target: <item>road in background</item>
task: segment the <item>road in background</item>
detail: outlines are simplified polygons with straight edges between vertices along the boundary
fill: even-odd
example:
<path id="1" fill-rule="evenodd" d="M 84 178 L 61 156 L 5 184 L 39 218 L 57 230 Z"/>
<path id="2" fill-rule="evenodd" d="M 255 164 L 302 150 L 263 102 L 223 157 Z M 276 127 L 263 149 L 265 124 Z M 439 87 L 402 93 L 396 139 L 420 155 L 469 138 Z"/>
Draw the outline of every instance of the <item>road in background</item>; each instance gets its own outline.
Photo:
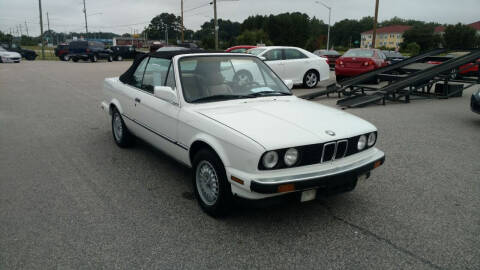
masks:
<path id="1" fill-rule="evenodd" d="M 126 70 L 131 62 L 98 63 L 35 61 L 0 65 L 0 269 L 42 269 L 53 268 L 94 269 L 103 268 L 146 269 L 259 269 L 480 269 L 480 218 L 479 153 L 480 117 L 469 110 L 469 98 L 474 89 L 466 91 L 463 97 L 444 100 L 425 100 L 348 110 L 376 125 L 379 130 L 378 147 L 386 153 L 386 164 L 374 171 L 371 178 L 359 184 L 353 192 L 306 203 L 285 203 L 269 207 L 240 205 L 228 218 L 215 220 L 203 213 L 192 198 L 190 171 L 144 143 L 139 142 L 132 149 L 120 149 L 113 142 L 109 121 L 100 109 L 102 81 L 105 77 L 117 76 Z M 334 107 L 335 98 L 324 98 L 316 101 Z M 295 89 L 294 93 L 303 93 L 309 90 Z"/>

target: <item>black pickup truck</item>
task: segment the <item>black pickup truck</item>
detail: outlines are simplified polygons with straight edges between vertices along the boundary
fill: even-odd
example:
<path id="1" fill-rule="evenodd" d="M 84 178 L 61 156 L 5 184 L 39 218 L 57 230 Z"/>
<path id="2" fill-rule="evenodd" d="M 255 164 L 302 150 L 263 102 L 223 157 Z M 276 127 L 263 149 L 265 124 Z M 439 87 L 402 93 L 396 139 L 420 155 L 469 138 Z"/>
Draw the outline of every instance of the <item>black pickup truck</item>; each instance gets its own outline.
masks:
<path id="1" fill-rule="evenodd" d="M 105 59 L 110 62 L 113 61 L 113 55 L 111 50 L 105 48 L 105 46 L 103 43 L 94 41 L 85 41 L 73 41 L 69 43 L 68 54 L 68 59 L 72 59 L 73 62 L 77 62 L 80 60 L 96 62 L 100 59 Z"/>
<path id="2" fill-rule="evenodd" d="M 21 56 L 27 60 L 36 60 L 34 59 L 38 56 L 35 51 L 21 48 L 20 46 L 14 43 L 10 44 L 5 44 L 0 44 L 0 46 L 4 48 L 5 50 L 13 52 L 17 52 L 17 53 L 21 54 Z"/>

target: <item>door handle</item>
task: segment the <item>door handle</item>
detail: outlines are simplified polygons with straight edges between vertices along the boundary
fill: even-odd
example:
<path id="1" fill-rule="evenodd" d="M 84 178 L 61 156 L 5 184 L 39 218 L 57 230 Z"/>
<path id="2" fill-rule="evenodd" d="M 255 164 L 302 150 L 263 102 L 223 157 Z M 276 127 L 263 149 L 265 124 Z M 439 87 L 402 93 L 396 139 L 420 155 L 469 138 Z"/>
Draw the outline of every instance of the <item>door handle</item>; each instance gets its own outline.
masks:
<path id="1" fill-rule="evenodd" d="M 138 103 L 142 102 L 141 101 L 139 98 L 135 98 L 135 102 Z"/>

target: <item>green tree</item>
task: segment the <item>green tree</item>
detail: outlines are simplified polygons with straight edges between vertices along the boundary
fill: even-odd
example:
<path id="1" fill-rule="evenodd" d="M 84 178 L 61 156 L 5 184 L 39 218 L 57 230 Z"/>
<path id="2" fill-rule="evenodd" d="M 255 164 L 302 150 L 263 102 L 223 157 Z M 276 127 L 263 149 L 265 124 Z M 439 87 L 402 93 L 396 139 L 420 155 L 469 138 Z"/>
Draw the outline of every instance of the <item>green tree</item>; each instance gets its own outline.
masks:
<path id="1" fill-rule="evenodd" d="M 364 17 L 359 20 L 355 20 L 345 19 L 336 23 L 333 27 L 333 31 L 331 39 L 333 40 L 332 44 L 336 46 L 349 47 L 353 46 L 355 47 L 359 45 L 354 45 L 355 40 L 360 42 L 357 44 L 360 44 L 361 37 L 361 33 L 372 29 L 374 20 L 373 17 Z"/>
<path id="2" fill-rule="evenodd" d="M 418 55 L 420 52 L 420 47 L 417 43 L 413 42 L 408 44 L 407 43 L 405 50 L 412 56 Z"/>
<path id="3" fill-rule="evenodd" d="M 149 26 L 143 31 L 146 31 L 149 39 L 160 40 L 165 39 L 165 30 L 167 30 L 169 39 L 179 39 L 181 30 L 181 17 L 174 14 L 168 13 L 162 13 L 156 16 L 151 20 Z"/>
<path id="4" fill-rule="evenodd" d="M 450 49 L 467 49 L 476 47 L 477 38 L 475 29 L 469 26 L 465 25 L 459 23 L 459 24 L 447 26 L 445 30 L 444 39 L 446 47 Z"/>
<path id="5" fill-rule="evenodd" d="M 261 43 L 268 45 L 271 45 L 272 43 L 269 39 L 268 35 L 262 30 L 246 30 L 236 38 L 236 44 L 243 45 L 255 45 Z"/>
<path id="6" fill-rule="evenodd" d="M 404 40 L 401 46 L 404 50 L 410 43 L 417 43 L 420 47 L 420 51 L 424 52 L 436 48 L 441 42 L 441 37 L 437 35 L 434 35 L 434 31 L 435 25 L 431 24 L 422 25 L 414 26 L 410 29 L 406 31 L 403 35 Z"/>

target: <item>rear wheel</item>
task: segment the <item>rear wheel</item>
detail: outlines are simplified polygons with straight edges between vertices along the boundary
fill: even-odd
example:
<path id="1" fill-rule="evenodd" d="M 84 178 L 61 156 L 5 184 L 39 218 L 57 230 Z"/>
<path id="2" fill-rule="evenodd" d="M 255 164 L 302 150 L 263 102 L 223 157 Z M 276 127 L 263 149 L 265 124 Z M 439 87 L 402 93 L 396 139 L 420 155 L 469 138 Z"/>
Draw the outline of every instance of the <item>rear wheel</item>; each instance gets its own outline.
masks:
<path id="1" fill-rule="evenodd" d="M 95 54 L 91 56 L 90 59 L 91 62 L 97 62 L 98 61 L 97 54 L 96 56 Z"/>
<path id="2" fill-rule="evenodd" d="M 79 59 L 75 57 L 73 58 L 72 59 L 73 62 L 78 62 L 79 60 Z"/>
<path id="3" fill-rule="evenodd" d="M 113 60 L 113 58 L 110 54 L 108 57 L 108 62 L 112 62 Z"/>
<path id="4" fill-rule="evenodd" d="M 69 61 L 70 59 L 71 58 L 67 55 L 64 55 L 63 58 L 64 61 Z"/>
<path id="5" fill-rule="evenodd" d="M 303 86 L 306 88 L 314 88 L 317 86 L 319 79 L 319 77 L 316 71 L 312 70 L 310 70 L 304 75 L 303 82 Z"/>
<path id="6" fill-rule="evenodd" d="M 132 145 L 133 141 L 133 136 L 128 129 L 125 124 L 123 120 L 119 111 L 115 108 L 113 108 L 112 111 L 112 118 L 111 122 L 112 126 L 112 133 L 115 143 L 120 147 L 124 148 Z"/>
<path id="7" fill-rule="evenodd" d="M 218 217 L 226 215 L 231 208 L 233 195 L 232 195 L 230 183 L 228 182 L 225 169 L 221 160 L 214 152 L 208 149 L 201 149 L 195 156 L 193 160 L 193 181 L 194 191 L 198 202 L 203 211 L 214 217 Z"/>
<path id="8" fill-rule="evenodd" d="M 123 59 L 124 58 L 120 55 L 119 54 L 116 58 L 117 61 L 122 61 Z"/>

